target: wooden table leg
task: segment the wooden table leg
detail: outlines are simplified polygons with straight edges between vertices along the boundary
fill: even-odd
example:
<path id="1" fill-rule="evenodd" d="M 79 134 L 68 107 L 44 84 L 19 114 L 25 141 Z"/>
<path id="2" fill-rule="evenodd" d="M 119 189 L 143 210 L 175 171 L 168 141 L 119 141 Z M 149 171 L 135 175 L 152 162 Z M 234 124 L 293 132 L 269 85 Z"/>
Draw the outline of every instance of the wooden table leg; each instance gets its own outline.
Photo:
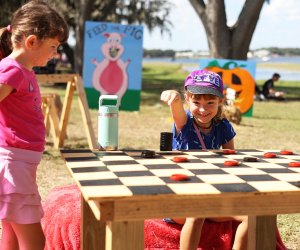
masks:
<path id="1" fill-rule="evenodd" d="M 132 221 L 118 222 L 114 222 L 108 221 L 106 228 L 106 250 L 111 250 L 136 249 L 136 250 L 140 249 L 144 249 L 144 221 Z"/>
<path id="2" fill-rule="evenodd" d="M 81 238 L 81 245 L 80 249 L 83 250 L 92 250 L 90 249 L 104 250 L 105 248 L 105 223 L 100 221 L 96 219 L 89 205 L 82 196 L 81 201 L 81 234 L 80 232 Z"/>
<path id="3" fill-rule="evenodd" d="M 249 216 L 249 221 L 248 242 L 248 250 L 275 250 L 276 248 L 276 234 L 277 218 L 276 214 L 271 216 Z"/>

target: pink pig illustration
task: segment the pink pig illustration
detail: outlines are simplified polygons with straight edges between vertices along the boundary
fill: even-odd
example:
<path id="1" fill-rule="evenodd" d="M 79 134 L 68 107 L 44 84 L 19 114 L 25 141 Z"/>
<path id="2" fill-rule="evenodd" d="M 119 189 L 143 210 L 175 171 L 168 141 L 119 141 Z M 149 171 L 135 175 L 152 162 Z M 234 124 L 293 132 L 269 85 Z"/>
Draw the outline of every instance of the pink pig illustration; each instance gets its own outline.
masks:
<path id="1" fill-rule="evenodd" d="M 125 62 L 120 59 L 121 56 L 124 51 L 123 45 L 121 44 L 122 40 L 123 34 L 115 33 L 104 33 L 103 35 L 107 38 L 101 49 L 104 56 L 104 58 L 101 62 L 97 62 L 94 58 L 93 62 L 96 66 L 95 70 L 94 70 L 92 82 L 95 89 L 101 92 L 101 94 L 113 94 L 117 95 L 121 100 L 128 87 L 128 75 L 126 69 L 131 60 L 128 60 Z"/>

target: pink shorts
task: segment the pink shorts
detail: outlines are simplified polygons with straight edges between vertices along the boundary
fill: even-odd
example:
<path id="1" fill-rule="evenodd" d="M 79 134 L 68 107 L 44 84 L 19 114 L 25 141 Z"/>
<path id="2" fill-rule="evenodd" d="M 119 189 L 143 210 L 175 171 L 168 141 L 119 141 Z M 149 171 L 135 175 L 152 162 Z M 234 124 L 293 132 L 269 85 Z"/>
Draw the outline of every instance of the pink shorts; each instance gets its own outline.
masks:
<path id="1" fill-rule="evenodd" d="M 31 224 L 40 222 L 43 215 L 43 211 L 40 197 L 36 181 L 36 174 L 37 168 L 42 156 L 42 152 L 33 151 L 9 147 L 0 147 L 0 219 L 9 221 L 20 224 Z"/>

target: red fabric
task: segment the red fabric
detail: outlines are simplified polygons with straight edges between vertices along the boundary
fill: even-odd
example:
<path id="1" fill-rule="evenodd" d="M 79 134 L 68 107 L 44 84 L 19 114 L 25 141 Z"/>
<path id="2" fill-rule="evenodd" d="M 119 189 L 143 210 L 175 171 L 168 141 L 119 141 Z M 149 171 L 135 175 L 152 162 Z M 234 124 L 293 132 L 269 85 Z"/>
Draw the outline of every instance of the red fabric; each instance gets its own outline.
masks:
<path id="1" fill-rule="evenodd" d="M 179 244 L 180 232 L 182 227 L 181 225 L 173 224 L 166 223 L 159 219 L 157 220 L 145 220 L 145 249 L 153 250 L 158 249 L 179 249 Z M 233 231 L 234 233 L 238 224 L 239 223 L 231 221 L 219 223 L 207 221 L 205 221 L 202 232 L 198 250 L 209 250 L 213 249 L 218 250 L 232 250 L 232 242 L 234 238 Z"/>
<path id="2" fill-rule="evenodd" d="M 80 193 L 76 185 L 68 185 L 70 186 L 58 187 L 52 190 L 47 197 L 44 206 L 44 210 L 45 214 L 42 223 L 43 228 L 46 238 L 46 245 L 45 250 L 80 250 L 80 203 L 81 199 Z M 179 249 L 179 239 L 182 226 L 181 225 L 165 223 L 160 219 L 153 219 L 149 220 L 145 220 L 144 228 L 145 242 L 145 250 L 174 249 Z M 224 250 L 231 249 L 232 242 L 234 238 L 234 234 L 238 223 L 232 221 L 219 223 L 206 221 L 202 230 L 202 234 L 198 249 L 205 250 L 211 249 L 220 250 Z M 277 229 L 277 233 L 276 250 L 286 250 L 279 233 Z"/>
<path id="3" fill-rule="evenodd" d="M 77 186 L 73 185 L 68 185 L 70 186 L 58 187 L 53 189 L 48 195 L 43 205 L 44 211 L 44 217 L 42 220 L 42 225 L 46 239 L 46 245 L 45 250 L 80 250 L 80 222 L 81 196 Z"/>

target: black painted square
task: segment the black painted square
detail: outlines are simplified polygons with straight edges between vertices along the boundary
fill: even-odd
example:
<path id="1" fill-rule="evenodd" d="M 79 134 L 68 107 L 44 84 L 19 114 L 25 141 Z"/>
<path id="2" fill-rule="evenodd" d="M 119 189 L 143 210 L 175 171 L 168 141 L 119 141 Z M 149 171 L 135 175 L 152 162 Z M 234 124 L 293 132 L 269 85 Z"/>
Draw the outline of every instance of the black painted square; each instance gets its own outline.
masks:
<path id="1" fill-rule="evenodd" d="M 101 172 L 108 171 L 106 172 L 110 171 L 105 167 L 101 167 L 97 166 L 94 167 L 90 166 L 92 167 L 87 167 L 71 168 L 71 169 L 73 173 L 82 173 L 97 172 Z"/>
<path id="2" fill-rule="evenodd" d="M 248 182 L 251 181 L 277 181 L 279 180 L 269 175 L 236 175 L 240 178 Z"/>
<path id="3" fill-rule="evenodd" d="M 115 175 L 119 177 L 129 177 L 146 176 L 154 176 L 154 174 L 149 171 L 120 171 L 118 172 L 114 172 Z"/>
<path id="4" fill-rule="evenodd" d="M 105 165 L 109 166 L 116 165 L 126 165 L 139 164 L 136 161 L 132 160 L 127 160 L 113 161 L 109 160 L 111 161 L 102 161 Z"/>
<path id="5" fill-rule="evenodd" d="M 143 164 L 143 166 L 144 166 L 148 169 L 152 169 L 150 170 L 157 169 L 181 169 L 183 168 L 176 164 Z"/>
<path id="6" fill-rule="evenodd" d="M 160 185 L 156 186 L 131 186 L 127 188 L 130 189 L 134 195 L 148 195 L 165 194 L 174 194 L 174 192 L 167 186 L 163 185 Z"/>
<path id="7" fill-rule="evenodd" d="M 100 160 L 96 157 L 90 156 L 88 157 L 65 157 L 66 161 L 71 162 L 78 162 L 93 161 L 98 161 Z"/>
<path id="8" fill-rule="evenodd" d="M 102 180 L 96 179 L 98 180 L 83 180 L 79 181 L 82 187 L 83 186 L 100 186 L 117 185 L 123 185 L 119 179 L 100 179 Z"/>
<path id="9" fill-rule="evenodd" d="M 207 175 L 222 174 L 229 174 L 221 169 L 199 169 L 193 170 L 195 169 L 189 169 L 189 171 L 196 175 Z"/>
<path id="10" fill-rule="evenodd" d="M 253 192 L 258 191 L 255 188 L 246 183 L 237 183 L 235 184 L 213 184 L 213 186 L 219 190 L 219 191 L 223 193 L 230 192 Z"/>

